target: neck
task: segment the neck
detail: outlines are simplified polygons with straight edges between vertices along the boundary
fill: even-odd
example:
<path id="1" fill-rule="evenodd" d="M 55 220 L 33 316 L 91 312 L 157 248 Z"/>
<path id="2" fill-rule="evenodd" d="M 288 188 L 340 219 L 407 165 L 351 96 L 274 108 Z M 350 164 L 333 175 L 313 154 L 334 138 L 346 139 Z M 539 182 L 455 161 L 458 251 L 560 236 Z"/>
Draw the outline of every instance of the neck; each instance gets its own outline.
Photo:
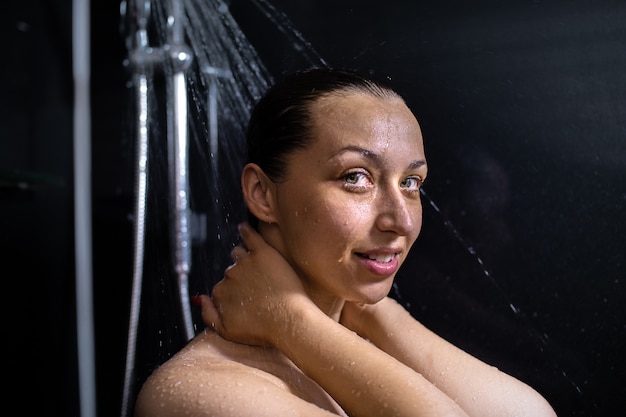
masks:
<path id="1" fill-rule="evenodd" d="M 327 315 L 336 321 L 339 321 L 345 300 L 329 293 L 318 287 L 313 285 L 301 276 L 299 275 L 308 296 L 318 307 L 322 311 Z M 259 224 L 259 232 L 269 245 L 285 256 L 286 251 L 283 242 L 279 226 L 276 224 L 261 222 Z"/>
<path id="2" fill-rule="evenodd" d="M 336 296 L 330 295 L 316 287 L 312 287 L 303 282 L 306 291 L 309 297 L 316 304 L 318 308 L 335 321 L 339 322 L 345 300 Z"/>

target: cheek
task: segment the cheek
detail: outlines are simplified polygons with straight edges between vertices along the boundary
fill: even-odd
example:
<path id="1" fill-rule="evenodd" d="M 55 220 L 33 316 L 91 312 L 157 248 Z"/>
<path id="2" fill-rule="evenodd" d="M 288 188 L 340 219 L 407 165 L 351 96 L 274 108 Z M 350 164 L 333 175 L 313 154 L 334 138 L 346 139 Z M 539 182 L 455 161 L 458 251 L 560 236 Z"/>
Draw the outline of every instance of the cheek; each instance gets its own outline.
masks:
<path id="1" fill-rule="evenodd" d="M 338 199 L 327 198 L 329 199 L 318 200 L 309 204 L 302 204 L 292 209 L 293 214 L 291 218 L 292 225 L 299 240 L 304 239 L 308 241 L 317 241 L 318 249 L 334 247 L 337 251 L 339 246 L 343 246 L 348 242 L 356 238 L 358 234 L 367 230 L 367 223 L 372 209 L 366 205 L 360 205 L 353 202 L 347 203 Z"/>

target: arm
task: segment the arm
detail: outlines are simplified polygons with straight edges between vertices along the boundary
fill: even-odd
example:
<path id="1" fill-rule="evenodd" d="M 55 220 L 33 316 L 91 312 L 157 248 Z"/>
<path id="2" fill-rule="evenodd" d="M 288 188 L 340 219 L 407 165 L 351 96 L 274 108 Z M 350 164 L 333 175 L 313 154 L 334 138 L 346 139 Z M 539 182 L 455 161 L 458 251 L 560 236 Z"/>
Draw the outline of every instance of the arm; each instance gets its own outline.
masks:
<path id="1" fill-rule="evenodd" d="M 399 304 L 391 298 L 387 298 L 374 305 L 362 306 L 347 302 L 343 309 L 341 322 L 369 340 L 383 350 L 421 374 L 452 398 L 471 416 L 491 417 L 516 416 L 539 417 L 555 417 L 556 415 L 546 400 L 529 386 L 468 354 L 433 333 L 416 320 Z"/>
<path id="2" fill-rule="evenodd" d="M 207 297 L 203 297 L 203 320 L 224 337 L 233 341 L 278 348 L 306 374 L 314 380 L 342 406 L 353 417 L 379 415 L 417 417 L 421 416 L 456 417 L 467 415 L 455 402 L 418 373 L 327 316 L 308 298 L 297 276 L 285 259 L 247 225 L 240 230 L 243 240 L 250 252 L 237 248 L 233 251 L 234 265 L 227 269 L 225 278 L 213 288 L 213 302 Z"/>

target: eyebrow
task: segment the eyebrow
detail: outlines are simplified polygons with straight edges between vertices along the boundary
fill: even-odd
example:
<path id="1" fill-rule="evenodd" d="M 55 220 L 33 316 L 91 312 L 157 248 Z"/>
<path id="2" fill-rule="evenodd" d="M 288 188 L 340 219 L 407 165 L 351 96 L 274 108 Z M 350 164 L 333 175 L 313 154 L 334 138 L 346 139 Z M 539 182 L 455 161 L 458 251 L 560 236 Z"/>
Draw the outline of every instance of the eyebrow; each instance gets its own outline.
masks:
<path id="1" fill-rule="evenodd" d="M 375 153 L 370 150 L 357 146 L 352 145 L 342 148 L 331 156 L 331 158 L 342 154 L 348 152 L 355 152 L 360 154 L 366 158 L 374 162 L 379 165 L 381 164 L 381 157 L 379 154 Z M 427 164 L 425 160 L 413 160 L 408 166 L 408 170 L 417 169 Z"/>

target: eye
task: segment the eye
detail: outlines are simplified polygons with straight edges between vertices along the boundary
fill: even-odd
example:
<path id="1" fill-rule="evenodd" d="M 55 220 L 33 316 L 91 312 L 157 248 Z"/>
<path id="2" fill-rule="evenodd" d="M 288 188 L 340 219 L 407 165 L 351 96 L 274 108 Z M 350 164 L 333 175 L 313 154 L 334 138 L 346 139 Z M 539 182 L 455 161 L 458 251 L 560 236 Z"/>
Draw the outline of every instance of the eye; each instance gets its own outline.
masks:
<path id="1" fill-rule="evenodd" d="M 343 174 L 342 178 L 345 187 L 352 189 L 363 189 L 372 184 L 369 176 L 366 172 L 360 171 L 354 171 Z"/>
<path id="2" fill-rule="evenodd" d="M 400 185 L 401 187 L 413 192 L 418 192 L 423 184 L 423 179 L 419 176 L 412 176 L 406 178 L 401 181 Z"/>

